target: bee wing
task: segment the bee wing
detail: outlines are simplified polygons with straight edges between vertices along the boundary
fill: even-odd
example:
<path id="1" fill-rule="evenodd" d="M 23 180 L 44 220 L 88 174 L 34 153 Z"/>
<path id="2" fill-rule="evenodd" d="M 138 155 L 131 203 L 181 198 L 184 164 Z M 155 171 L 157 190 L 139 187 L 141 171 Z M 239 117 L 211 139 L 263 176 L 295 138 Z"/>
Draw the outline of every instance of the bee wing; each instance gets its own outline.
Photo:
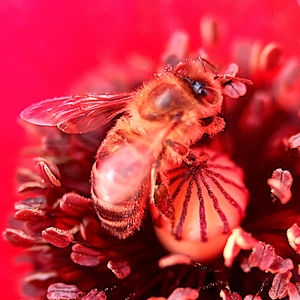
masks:
<path id="1" fill-rule="evenodd" d="M 21 112 L 21 118 L 33 124 L 47 126 L 56 126 L 64 132 L 77 134 L 91 131 L 103 126 L 119 114 L 123 113 L 127 104 L 132 98 L 133 93 L 119 93 L 115 94 L 91 95 L 74 96 L 57 98 L 45 100 L 30 106 Z"/>
<path id="2" fill-rule="evenodd" d="M 163 148 L 163 141 L 172 128 L 172 122 L 170 125 L 156 130 L 138 138 L 135 142 L 129 143 L 125 143 L 108 158 L 98 163 L 93 172 L 94 176 L 94 180 L 92 180 L 94 187 L 94 191 L 96 195 L 101 195 L 102 200 L 113 205 L 119 205 L 126 202 L 130 198 L 139 190 L 146 177 L 152 172 L 152 169 Z M 153 182 L 156 175 L 153 173 L 152 180 Z"/>

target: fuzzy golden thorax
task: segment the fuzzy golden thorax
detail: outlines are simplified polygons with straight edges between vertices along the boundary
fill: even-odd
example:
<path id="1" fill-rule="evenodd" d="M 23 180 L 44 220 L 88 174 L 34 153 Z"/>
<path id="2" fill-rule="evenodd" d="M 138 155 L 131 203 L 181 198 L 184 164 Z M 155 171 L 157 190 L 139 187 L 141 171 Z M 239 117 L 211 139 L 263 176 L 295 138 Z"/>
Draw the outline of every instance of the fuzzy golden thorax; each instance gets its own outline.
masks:
<path id="1" fill-rule="evenodd" d="M 206 133 L 210 135 L 216 134 L 224 128 L 225 124 L 224 120 L 216 115 L 221 111 L 222 100 L 221 87 L 213 78 L 211 73 L 204 71 L 192 72 L 193 77 L 187 77 L 186 70 L 181 73 L 167 72 L 145 84 L 141 88 L 136 91 L 133 101 L 129 104 L 127 110 L 130 117 L 130 121 L 133 131 L 138 132 L 143 135 L 147 134 L 168 126 L 172 123 L 176 123 L 166 138 L 182 145 L 188 147 L 196 142 Z M 167 149 L 166 154 L 166 159 L 171 161 L 178 162 L 178 155 L 173 150 Z M 204 95 L 197 95 L 191 86 L 195 81 L 198 86 L 202 85 L 205 92 Z M 191 68 L 196 67 L 192 65 L 187 67 Z"/>

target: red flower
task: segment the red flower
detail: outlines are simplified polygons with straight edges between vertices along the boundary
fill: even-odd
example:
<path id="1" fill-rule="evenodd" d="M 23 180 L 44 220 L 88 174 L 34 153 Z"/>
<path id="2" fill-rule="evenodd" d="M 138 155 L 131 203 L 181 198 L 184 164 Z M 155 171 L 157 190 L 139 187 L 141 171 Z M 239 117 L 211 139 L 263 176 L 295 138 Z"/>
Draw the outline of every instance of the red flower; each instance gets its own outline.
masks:
<path id="1" fill-rule="evenodd" d="M 83 71 L 95 66 L 97 54 L 101 56 L 101 65 L 106 75 L 99 78 L 96 72 L 90 72 L 100 83 L 96 85 L 103 89 L 130 89 L 149 75 L 144 69 L 131 72 L 132 67 L 119 65 L 127 59 L 122 56 L 133 48 L 137 52 L 157 59 L 164 46 L 165 39 L 174 31 L 174 27 L 187 30 L 191 36 L 192 47 L 196 49 L 200 15 L 214 15 L 220 17 L 222 23 L 221 32 L 223 40 L 214 48 L 208 47 L 209 58 L 225 63 L 239 59 L 240 75 L 251 79 L 254 83 L 244 98 L 235 103 L 231 100 L 225 102 L 224 113 L 227 124 L 226 131 L 212 142 L 227 145 L 226 150 L 245 171 L 247 185 L 251 194 L 250 202 L 243 228 L 259 239 L 271 244 L 277 255 L 293 258 L 295 266 L 300 259 L 285 241 L 285 231 L 299 219 L 299 206 L 294 202 L 298 195 L 299 161 L 297 157 L 297 108 L 298 84 L 297 65 L 289 58 L 299 54 L 299 45 L 296 45 L 299 27 L 299 6 L 291 1 L 282 10 L 280 1 L 227 4 L 226 0 L 216 3 L 168 4 L 164 2 L 150 3 L 132 3 L 124 8 L 121 2 L 112 7 L 104 2 L 91 4 L 81 3 L 75 4 L 67 1 L 58 6 L 45 2 L 39 5 L 11 2 L 2 5 L 5 14 L 1 21 L 9 28 L 3 36 L 9 40 L 2 44 L 10 46 L 8 50 L 4 48 L 2 67 L 5 71 L 3 97 L 6 101 L 9 113 L 3 115 L 1 127 L 7 139 L 2 166 L 6 169 L 4 181 L 12 177 L 13 168 L 8 162 L 7 157 L 12 157 L 11 148 L 18 143 L 19 132 L 9 115 L 19 112 L 18 104 L 21 98 L 24 106 L 35 100 L 67 94 L 71 85 L 79 89 L 77 81 Z M 27 283 L 45 286 L 59 276 L 63 282 L 74 283 L 81 276 L 93 276 L 103 267 L 103 261 L 113 271 L 108 280 L 100 289 L 111 288 L 107 294 L 119 293 L 112 288 L 117 278 L 132 274 L 121 282 L 130 282 L 120 288 L 125 296 L 132 292 L 128 286 L 133 286 L 142 273 L 136 273 L 128 266 L 126 257 L 144 247 L 144 241 L 140 232 L 125 242 L 126 250 L 120 257 L 119 251 L 123 252 L 124 243 L 114 239 L 95 240 L 94 231 L 101 230 L 93 217 L 82 220 L 80 234 L 95 244 L 92 250 L 84 245 L 71 245 L 78 232 L 76 222 L 83 211 L 89 215 L 94 213 L 89 203 L 87 189 L 91 161 L 88 157 L 97 147 L 93 136 L 81 137 L 68 137 L 55 131 L 49 134 L 43 130 L 45 152 L 38 155 L 48 157 L 39 160 L 38 165 L 42 180 L 37 180 L 36 175 L 23 172 L 21 178 L 32 183 L 21 186 L 23 190 L 34 189 L 47 191 L 46 198 L 42 197 L 17 203 L 16 219 L 21 222 L 31 219 L 29 232 L 42 232 L 42 237 L 54 246 L 40 245 L 16 229 L 9 231 L 8 235 L 12 240 L 29 246 L 35 244 L 30 250 L 36 269 L 42 272 L 27 278 Z M 289 199 L 290 188 L 281 180 L 268 182 L 272 189 L 274 204 L 270 199 L 266 182 L 276 168 L 289 169 L 294 179 L 291 199 L 285 206 L 276 200 Z M 261 42 L 261 48 L 257 43 L 250 53 L 259 52 L 258 56 L 247 56 L 232 57 L 228 48 L 242 37 Z M 81 282 L 80 291 L 75 287 L 53 286 L 49 293 L 55 298 L 55 291 L 78 296 L 94 287 L 92 279 L 86 284 Z M 237 261 L 232 268 L 231 290 L 246 295 L 246 287 L 241 287 L 239 278 L 241 272 Z M 283 46 L 284 55 L 278 66 L 273 57 L 277 55 L 271 46 L 265 47 L 271 40 Z M 244 280 L 258 289 L 265 278 L 264 273 L 253 276 L 252 270 Z M 62 153 L 74 161 L 81 161 L 81 166 L 58 162 L 59 168 L 58 172 L 52 158 L 48 161 L 49 155 L 61 159 Z M 168 296 L 178 285 L 170 285 L 160 293 L 154 289 L 152 294 Z M 295 293 L 295 286 L 289 283 L 290 273 L 282 281 L 287 281 L 288 287 L 281 287 L 283 292 Z M 111 254 L 99 252 L 98 247 L 107 249 L 107 242 L 117 260 L 112 259 Z M 290 245 L 297 250 L 296 232 L 289 236 Z M 142 282 L 149 291 L 138 291 L 151 296 L 151 287 L 145 276 Z M 154 264 L 161 255 L 160 248 L 149 256 Z M 12 181 L 2 199 L 11 199 Z M 61 216 L 55 215 L 49 223 L 51 209 L 60 211 Z M 130 56 L 129 60 L 136 67 L 138 56 Z M 157 280 L 162 280 L 169 271 L 162 271 Z M 179 290 L 175 293 L 182 295 L 196 292 Z M 71 176 L 76 172 L 80 172 L 81 181 Z M 201 277 L 200 283 L 200 293 L 206 288 Z M 218 288 L 224 287 L 222 277 L 217 283 Z M 190 283 L 193 278 L 186 281 L 192 288 L 199 287 Z M 292 279 L 294 283 L 298 280 L 295 271 Z M 89 79 L 90 87 L 94 88 L 95 84 Z M 59 186 L 69 186 L 66 192 Z M 191 277 L 196 276 L 197 270 L 193 270 Z M 263 289 L 263 293 L 269 291 L 269 286 Z M 71 269 L 74 264 L 82 267 Z M 44 18 L 45 12 L 52 17 Z M 105 63 L 104 57 L 112 58 Z M 96 273 L 90 273 L 90 266 Z M 86 144 L 92 145 L 87 151 Z M 78 193 L 70 193 L 75 188 Z M 61 201 L 55 203 L 61 195 Z M 213 271 L 207 271 L 212 277 Z M 3 257 L 10 256 L 6 252 Z"/>

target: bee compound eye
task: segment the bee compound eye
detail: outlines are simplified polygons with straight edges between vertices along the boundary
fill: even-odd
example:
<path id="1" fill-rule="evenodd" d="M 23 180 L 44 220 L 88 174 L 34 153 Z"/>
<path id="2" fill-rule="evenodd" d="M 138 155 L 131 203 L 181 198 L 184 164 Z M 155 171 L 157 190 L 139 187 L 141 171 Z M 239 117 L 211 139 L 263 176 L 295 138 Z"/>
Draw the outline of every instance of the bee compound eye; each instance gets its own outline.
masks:
<path id="1" fill-rule="evenodd" d="M 155 105 L 158 109 L 165 110 L 169 108 L 172 102 L 172 98 L 174 97 L 172 92 L 170 89 L 166 89 L 166 90 L 161 92 L 161 93 L 156 95 L 155 102 L 154 100 Z"/>
<path id="2" fill-rule="evenodd" d="M 204 84 L 198 81 L 194 80 L 191 82 L 191 86 L 194 92 L 197 96 L 206 96 L 208 92 L 204 89 Z"/>
<path id="3" fill-rule="evenodd" d="M 180 101 L 180 93 L 175 85 L 167 83 L 162 83 L 157 86 L 149 93 L 148 98 L 150 103 L 152 102 L 154 107 L 157 111 L 158 112 L 160 111 L 164 111 L 168 110 L 175 105 Z"/>
<path id="4" fill-rule="evenodd" d="M 205 95 L 204 93 L 202 98 L 203 100 L 204 101 L 210 104 L 215 104 L 219 98 L 216 93 L 215 91 L 209 90 L 208 88 L 203 91 L 205 91 Z"/>
<path id="5" fill-rule="evenodd" d="M 182 106 L 182 97 L 181 93 L 175 85 L 163 83 L 159 85 L 152 89 L 152 90 L 147 97 L 148 101 L 148 105 L 141 108 L 140 113 L 145 119 L 153 121 L 157 121 L 168 120 L 169 114 L 175 110 L 178 107 Z"/>
<path id="6" fill-rule="evenodd" d="M 197 99 L 202 102 L 202 101 L 206 102 L 210 104 L 214 104 L 216 101 L 218 97 L 217 96 L 215 88 L 211 87 L 208 83 L 200 80 L 194 80 L 188 77 L 185 77 L 184 79 L 189 85 Z"/>
<path id="7" fill-rule="evenodd" d="M 221 254 L 231 230 L 240 224 L 244 216 L 248 200 L 248 192 L 243 182 L 243 171 L 232 162 L 228 156 L 208 150 L 204 153 L 207 154 L 208 159 L 197 166 L 181 168 L 176 172 L 169 173 L 170 190 L 171 206 L 173 203 L 173 209 L 174 213 L 173 217 L 166 218 L 160 223 L 155 222 L 155 218 L 160 213 L 155 213 L 155 209 L 152 209 L 152 216 L 154 224 L 161 224 L 155 227 L 156 234 L 164 247 L 171 253 L 179 253 L 188 255 L 194 260 L 205 262 L 212 260 Z M 217 158 L 212 161 L 212 156 Z"/>
<path id="8" fill-rule="evenodd" d="M 171 111 L 172 111 L 177 107 L 181 107 L 182 105 L 182 97 L 181 93 L 176 87 L 172 86 L 167 87 L 159 90 L 159 91 L 155 96 L 153 101 L 154 107 L 158 114 L 167 114 Z"/>

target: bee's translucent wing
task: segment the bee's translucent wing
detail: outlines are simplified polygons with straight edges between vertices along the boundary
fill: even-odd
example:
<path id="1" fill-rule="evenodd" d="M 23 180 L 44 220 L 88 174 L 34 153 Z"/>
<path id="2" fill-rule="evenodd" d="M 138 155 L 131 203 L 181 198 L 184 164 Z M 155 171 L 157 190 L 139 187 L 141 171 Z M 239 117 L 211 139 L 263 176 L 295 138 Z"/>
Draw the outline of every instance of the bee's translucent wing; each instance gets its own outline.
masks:
<path id="1" fill-rule="evenodd" d="M 152 168 L 163 148 L 163 142 L 172 129 L 174 124 L 171 123 L 163 128 L 157 129 L 139 138 L 135 141 L 131 143 L 125 143 L 109 157 L 97 163 L 93 168 L 93 177 L 92 182 L 95 195 L 101 197 L 102 202 L 110 203 L 110 205 L 119 205 L 127 202 L 128 199 L 135 200 L 132 197 L 140 188 L 146 177 L 150 175 Z"/>
<path id="2" fill-rule="evenodd" d="M 119 145 L 120 147 L 104 159 L 97 159 L 92 169 L 91 184 L 91 192 L 94 205 L 102 226 L 113 235 L 123 239 L 131 236 L 134 232 L 140 228 L 145 212 L 150 194 L 156 188 L 150 184 L 155 184 L 156 174 L 152 174 L 152 169 L 156 167 L 157 158 L 162 150 L 162 144 L 166 130 L 163 128 L 140 137 L 136 141 L 130 142 L 124 139 L 124 143 Z M 151 183 L 150 180 L 150 172 L 151 174 Z"/>
<path id="3" fill-rule="evenodd" d="M 118 115 L 124 112 L 127 104 L 132 98 L 132 93 L 118 93 L 116 94 L 88 95 L 64 97 L 45 100 L 30 106 L 21 112 L 21 118 L 33 124 L 47 126 L 56 126 L 65 133 L 85 133 L 96 129 L 104 125 Z"/>

